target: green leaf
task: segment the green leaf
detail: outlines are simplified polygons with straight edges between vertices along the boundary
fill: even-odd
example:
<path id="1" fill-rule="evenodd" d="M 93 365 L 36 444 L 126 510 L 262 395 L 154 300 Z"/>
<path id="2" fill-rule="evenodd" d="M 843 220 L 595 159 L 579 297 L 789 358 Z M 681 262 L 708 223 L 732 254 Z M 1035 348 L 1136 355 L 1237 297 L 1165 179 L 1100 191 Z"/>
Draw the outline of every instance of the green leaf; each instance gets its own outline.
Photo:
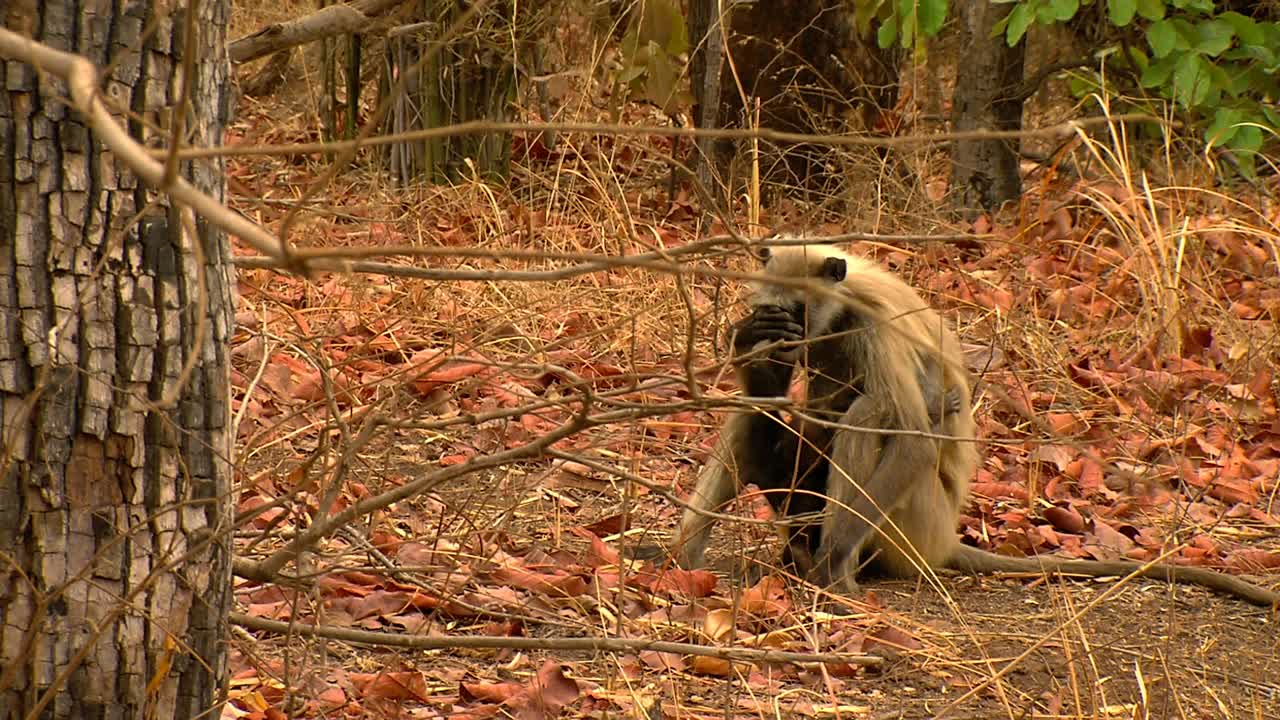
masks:
<path id="1" fill-rule="evenodd" d="M 899 28 L 899 43 L 900 47 L 906 49 L 912 46 L 914 39 L 915 30 L 914 17 L 909 21 L 904 18 L 901 22 Z"/>
<path id="2" fill-rule="evenodd" d="M 1217 20 L 1230 24 L 1235 34 L 1240 40 L 1242 44 L 1256 45 L 1265 43 L 1265 33 L 1263 29 L 1256 21 L 1249 17 L 1233 11 L 1229 11 L 1218 15 Z"/>
<path id="3" fill-rule="evenodd" d="M 1280 69 L 1280 57 L 1273 48 L 1260 44 L 1258 45 L 1249 45 L 1224 53 L 1224 58 L 1228 56 L 1232 59 L 1243 59 L 1257 61 L 1260 70 L 1267 74 L 1273 74 Z"/>
<path id="4" fill-rule="evenodd" d="M 898 22 L 896 14 L 883 21 L 877 31 L 877 44 L 882 49 L 886 49 L 892 46 L 898 34 Z"/>
<path id="5" fill-rule="evenodd" d="M 1097 91 L 1102 87 L 1095 77 L 1088 77 L 1076 74 L 1073 74 L 1068 77 L 1068 88 L 1072 96 L 1079 98 L 1088 95 Z"/>
<path id="6" fill-rule="evenodd" d="M 1009 15 L 1008 31 L 1006 37 L 1008 46 L 1012 47 L 1020 41 L 1034 19 L 1033 11 L 1028 4 L 1019 4 L 1013 8 Z"/>
<path id="7" fill-rule="evenodd" d="M 994 23 L 990 36 L 993 39 L 1005 35 L 1012 13 L 1007 13 Z"/>
<path id="8" fill-rule="evenodd" d="M 1137 0 L 1137 13 L 1145 19 L 1151 21 L 1158 21 L 1164 19 L 1166 7 L 1163 0 Z"/>
<path id="9" fill-rule="evenodd" d="M 1125 65 L 1135 66 L 1138 71 L 1145 71 L 1150 64 L 1150 59 L 1146 53 L 1138 46 L 1130 46 L 1128 51 L 1117 55 L 1117 60 Z"/>
<path id="10" fill-rule="evenodd" d="M 1252 180 L 1257 178 L 1256 162 L 1257 156 L 1255 153 L 1239 152 L 1241 153 L 1233 153 L 1237 163 L 1240 174 L 1246 178 Z"/>
<path id="11" fill-rule="evenodd" d="M 917 9 L 919 31 L 922 36 L 932 37 L 938 34 L 945 22 L 948 12 L 948 0 L 918 0 Z"/>
<path id="12" fill-rule="evenodd" d="M 1265 119 L 1265 125 L 1274 128 L 1280 128 L 1280 111 L 1268 105 L 1262 105 L 1262 112 Z"/>
<path id="13" fill-rule="evenodd" d="M 1152 49 L 1153 55 L 1157 58 L 1164 58 L 1173 50 L 1177 41 L 1177 33 L 1171 20 L 1162 20 L 1152 24 L 1147 30 L 1146 35 L 1147 41 Z"/>
<path id="14" fill-rule="evenodd" d="M 634 26 L 640 41 L 652 41 L 671 55 L 678 55 L 686 51 L 688 47 L 687 36 L 683 13 L 675 0 L 646 0 L 641 11 L 635 21 L 638 27 Z"/>
<path id="15" fill-rule="evenodd" d="M 643 93 L 643 97 L 669 112 L 672 110 L 679 86 L 679 72 L 673 59 L 669 56 L 656 52 L 651 54 L 647 70 Z"/>
<path id="16" fill-rule="evenodd" d="M 1211 84 L 1206 60 L 1200 55 L 1196 53 L 1187 53 L 1178 58 L 1173 74 L 1173 91 L 1174 99 L 1186 109 L 1192 109 L 1202 104 L 1209 92 Z"/>
<path id="17" fill-rule="evenodd" d="M 632 65 L 625 65 L 619 75 L 618 79 L 621 84 L 629 84 L 634 80 L 644 75 L 646 71 L 646 65 L 642 64 L 636 64 Z"/>
<path id="18" fill-rule="evenodd" d="M 1196 25 L 1180 17 L 1176 17 L 1170 19 L 1175 31 L 1175 50 L 1188 50 L 1193 49 L 1199 40 L 1199 34 Z"/>
<path id="19" fill-rule="evenodd" d="M 1224 143 L 1230 150 L 1236 161 L 1240 166 L 1240 174 L 1249 179 L 1257 176 L 1257 163 L 1258 154 L 1262 149 L 1262 142 L 1266 140 L 1266 133 L 1258 124 L 1258 118 L 1247 118 L 1239 127 L 1239 132 L 1228 142 Z"/>
<path id="20" fill-rule="evenodd" d="M 1196 26 L 1198 38 L 1195 49 L 1207 55 L 1215 57 L 1231 47 L 1234 36 L 1234 29 L 1230 23 L 1217 19 L 1200 22 Z"/>
<path id="21" fill-rule="evenodd" d="M 1234 139 L 1229 145 L 1232 149 L 1246 151 L 1252 153 L 1259 152 L 1263 144 L 1264 138 L 1263 129 L 1253 124 L 1240 125 Z"/>
<path id="22" fill-rule="evenodd" d="M 1213 0 L 1171 0 L 1171 4 L 1177 8 L 1200 13 L 1212 13 L 1214 9 L 1214 4 Z"/>
<path id="23" fill-rule="evenodd" d="M 1108 0 L 1108 12 L 1109 18 L 1112 24 L 1119 27 L 1127 26 L 1132 21 L 1137 10 L 1137 0 Z"/>
<path id="24" fill-rule="evenodd" d="M 1165 85 L 1168 81 L 1174 69 L 1177 58 L 1176 56 L 1170 56 L 1158 60 L 1150 64 L 1143 72 L 1139 83 L 1145 88 L 1153 88 Z"/>
<path id="25" fill-rule="evenodd" d="M 1080 0 L 1049 0 L 1049 6 L 1052 12 L 1053 19 L 1059 22 L 1064 22 L 1071 19 L 1079 9 Z"/>
<path id="26" fill-rule="evenodd" d="M 1238 124 L 1243 117 L 1243 112 L 1236 108 L 1220 108 L 1215 112 L 1213 120 L 1204 133 L 1206 143 L 1212 146 L 1229 144 L 1241 128 Z"/>
<path id="27" fill-rule="evenodd" d="M 1237 63 L 1233 63 L 1221 69 L 1227 80 L 1222 83 L 1227 92 L 1236 97 L 1246 96 L 1251 97 L 1268 94 L 1268 90 L 1273 84 L 1257 65 L 1252 63 L 1244 67 Z M 1215 63 L 1216 68 L 1222 63 Z"/>

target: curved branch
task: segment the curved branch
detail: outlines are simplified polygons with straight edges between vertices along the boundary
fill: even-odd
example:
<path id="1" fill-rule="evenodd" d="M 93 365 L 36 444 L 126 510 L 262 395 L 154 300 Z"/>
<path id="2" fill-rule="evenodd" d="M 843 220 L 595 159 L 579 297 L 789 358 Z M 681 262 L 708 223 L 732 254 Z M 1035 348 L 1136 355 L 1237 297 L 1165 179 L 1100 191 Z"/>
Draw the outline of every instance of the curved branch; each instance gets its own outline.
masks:
<path id="1" fill-rule="evenodd" d="M 352 2 L 325 7 L 309 15 L 283 23 L 274 23 L 252 34 L 229 43 L 227 49 L 232 63 L 243 63 L 285 49 L 331 36 L 362 31 L 370 25 L 376 17 L 402 4 L 405 0 L 353 0 Z"/>

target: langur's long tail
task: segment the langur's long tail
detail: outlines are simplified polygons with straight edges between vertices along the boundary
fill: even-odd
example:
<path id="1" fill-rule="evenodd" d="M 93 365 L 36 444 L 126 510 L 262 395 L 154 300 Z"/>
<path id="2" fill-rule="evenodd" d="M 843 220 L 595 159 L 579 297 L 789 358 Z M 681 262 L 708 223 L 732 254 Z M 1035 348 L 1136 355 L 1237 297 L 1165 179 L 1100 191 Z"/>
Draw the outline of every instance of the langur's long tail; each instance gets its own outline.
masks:
<path id="1" fill-rule="evenodd" d="M 1162 564 L 1145 566 L 1129 561 L 1114 561 L 1068 560 L 1049 556 L 1018 558 L 999 555 L 967 545 L 957 545 L 945 567 L 972 575 L 1001 572 L 1020 573 L 1053 573 L 1099 577 L 1135 575 L 1152 579 L 1198 585 L 1235 596 L 1256 605 L 1280 609 L 1280 593 L 1273 592 L 1234 576 L 1202 568 Z"/>

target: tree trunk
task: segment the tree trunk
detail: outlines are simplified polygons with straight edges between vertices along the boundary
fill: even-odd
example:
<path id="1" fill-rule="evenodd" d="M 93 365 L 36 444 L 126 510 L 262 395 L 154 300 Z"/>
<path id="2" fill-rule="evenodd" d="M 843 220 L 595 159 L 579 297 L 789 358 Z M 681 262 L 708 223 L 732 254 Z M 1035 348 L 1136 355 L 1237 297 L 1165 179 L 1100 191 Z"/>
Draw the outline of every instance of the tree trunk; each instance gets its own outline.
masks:
<path id="1" fill-rule="evenodd" d="M 468 4 L 441 0 L 421 0 L 422 18 L 431 24 L 427 29 L 416 23 L 393 30 L 388 36 L 379 86 L 379 103 L 385 102 L 400 77 L 407 78 L 406 91 L 392 98 L 393 108 L 382 121 L 382 131 L 390 135 L 483 120 L 501 123 L 509 121 L 518 86 L 517 67 L 533 63 L 533 44 L 547 42 L 562 6 L 560 2 L 523 3 L 512 0 L 488 3 L 484 12 L 470 21 L 471 26 L 440 49 L 435 46 L 468 8 Z M 420 179 L 438 183 L 462 182 L 477 176 L 489 181 L 504 182 L 510 173 L 512 135 L 508 131 L 479 134 L 467 134 L 387 145 L 383 152 L 387 166 L 401 184 L 408 185 Z M 434 53 L 424 64 L 420 60 L 429 53 Z"/>
<path id="2" fill-rule="evenodd" d="M 689 67 L 691 83 L 691 93 L 695 99 L 694 114 L 695 127 L 705 129 L 719 128 L 723 124 L 720 115 L 722 86 L 723 38 L 719 23 L 720 3 L 716 0 L 690 0 L 688 12 L 688 33 L 691 43 Z M 731 145 L 728 141 L 699 137 L 695 143 L 696 151 L 694 165 L 698 181 L 712 194 L 717 202 L 725 204 L 727 198 L 723 172 L 727 168 Z M 714 68 L 709 74 L 707 67 Z"/>
<path id="3" fill-rule="evenodd" d="M 1009 48 L 1003 37 L 991 38 L 992 30 L 1013 5 L 984 2 L 959 3 L 955 5 L 964 37 L 961 47 L 966 49 L 954 91 L 953 120 L 955 131 L 966 131 L 982 129 L 1021 130 L 1023 99 L 1019 97 L 1024 70 L 1024 43 Z M 1015 140 L 984 139 L 954 142 L 952 154 L 952 179 L 953 199 L 960 207 L 973 211 L 979 208 L 990 210 L 1007 201 L 1019 198 L 1021 191 L 1018 151 L 1019 143 Z"/>
<path id="4" fill-rule="evenodd" d="M 799 133 L 846 132 L 841 122 L 852 116 L 856 130 L 871 130 L 881 108 L 891 108 L 897 100 L 897 51 L 878 49 L 873 38 L 857 35 L 850 5 L 842 0 L 774 0 L 735 5 L 727 17 L 729 45 L 721 52 L 716 12 L 732 5 L 711 0 L 690 0 L 689 24 L 690 38 L 696 51 L 692 56 L 690 70 L 693 92 L 699 103 L 698 127 L 746 127 L 755 107 L 744 107 L 743 91 L 749 103 L 760 100 L 760 127 Z M 784 162 L 763 168 L 777 180 L 801 185 L 824 173 L 828 148 L 822 145 L 794 145 L 777 149 Z M 710 161 L 719 174 L 731 154 L 732 144 L 721 140 L 699 158 L 699 163 Z M 717 62 L 722 54 L 731 55 L 743 92 L 739 88 L 727 63 Z"/>
<path id="5" fill-rule="evenodd" d="M 230 442 L 228 352 L 234 305 L 229 246 L 225 234 L 200 222 L 198 239 L 184 235 L 166 196 L 140 184 L 120 161 L 102 147 L 64 101 L 71 93 L 62 81 L 11 59 L 0 66 L 0 251 L 0 438 L 0 718 L 218 718 L 226 677 L 225 644 L 230 594 Z M 145 119 L 127 121 L 136 137 L 173 124 L 172 108 L 183 108 L 185 139 L 203 145 L 219 145 L 231 110 L 224 34 L 229 18 L 228 0 L 202 0 L 189 40 L 186 2 L 101 3 L 78 0 L 17 0 L 0 9 L 4 27 L 61 50 L 81 54 L 109 72 L 102 86 L 109 105 Z M 220 199 L 224 186 L 222 162 L 202 159 L 178 170 L 197 187 Z M 183 58 L 194 61 L 185 106 L 180 91 Z M 152 145 L 167 145 L 168 136 L 147 138 Z"/>

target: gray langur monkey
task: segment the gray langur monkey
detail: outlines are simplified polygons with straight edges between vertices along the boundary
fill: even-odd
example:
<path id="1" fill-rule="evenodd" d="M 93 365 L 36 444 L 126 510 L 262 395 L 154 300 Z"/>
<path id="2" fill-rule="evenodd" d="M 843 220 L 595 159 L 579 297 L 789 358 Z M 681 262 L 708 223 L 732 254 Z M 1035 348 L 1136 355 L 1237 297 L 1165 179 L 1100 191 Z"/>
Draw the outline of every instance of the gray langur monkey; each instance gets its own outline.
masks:
<path id="1" fill-rule="evenodd" d="M 1100 577 L 1131 574 L 1205 586 L 1262 605 L 1280 605 L 1280 595 L 1234 577 L 1200 568 L 1166 565 L 1143 567 L 1135 562 L 1003 557 L 959 542 L 957 527 L 978 462 L 969 375 L 963 366 L 959 341 L 937 313 L 903 280 L 872 262 L 820 244 L 766 249 L 764 273 L 788 283 L 757 282 L 748 301 L 752 311 L 735 326 L 734 366 L 745 395 L 753 397 L 785 397 L 797 362 L 808 372 L 804 412 L 813 419 L 785 422 L 777 410 L 739 411 L 727 421 L 698 481 L 681 522 L 676 560 L 686 568 L 701 567 L 714 520 L 705 514 L 732 500 L 745 483 L 760 487 L 783 520 L 784 562 L 816 585 L 846 592 L 855 589 L 859 572 L 910 578 L 931 567 L 971 573 L 1046 572 Z M 821 525 L 786 524 L 789 515 L 822 513 Z"/>

